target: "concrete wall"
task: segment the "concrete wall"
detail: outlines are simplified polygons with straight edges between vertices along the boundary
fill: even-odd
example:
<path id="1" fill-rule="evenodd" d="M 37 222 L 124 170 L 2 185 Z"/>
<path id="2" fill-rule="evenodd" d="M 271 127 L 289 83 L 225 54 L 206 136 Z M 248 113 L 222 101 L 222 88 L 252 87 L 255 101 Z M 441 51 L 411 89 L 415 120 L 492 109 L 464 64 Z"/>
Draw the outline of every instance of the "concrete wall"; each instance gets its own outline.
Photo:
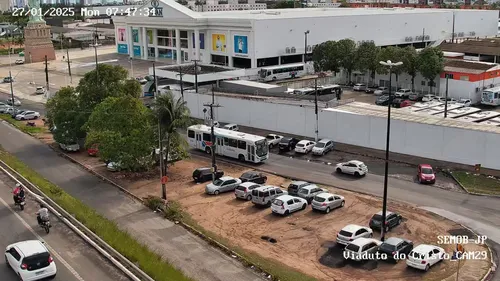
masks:
<path id="1" fill-rule="evenodd" d="M 410 122 L 398 120 L 393 120 L 391 130 L 391 151 L 399 153 L 468 165 L 481 164 L 484 168 L 500 169 L 500 150 L 497 146 L 500 142 L 500 134 L 491 133 Z M 313 107 L 304 102 L 304 106 L 266 102 L 257 99 L 216 96 L 216 102 L 223 106 L 214 112 L 216 119 L 222 122 L 227 122 L 274 131 L 310 137 L 314 138 L 315 116 Z M 320 137 L 329 138 L 337 142 L 381 150 L 385 149 L 386 118 L 371 117 L 343 112 L 338 112 L 323 108 L 319 116 L 319 127 Z M 193 117 L 204 118 L 203 103 L 210 102 L 211 96 L 207 94 L 197 94 L 187 91 L 184 96 Z"/>

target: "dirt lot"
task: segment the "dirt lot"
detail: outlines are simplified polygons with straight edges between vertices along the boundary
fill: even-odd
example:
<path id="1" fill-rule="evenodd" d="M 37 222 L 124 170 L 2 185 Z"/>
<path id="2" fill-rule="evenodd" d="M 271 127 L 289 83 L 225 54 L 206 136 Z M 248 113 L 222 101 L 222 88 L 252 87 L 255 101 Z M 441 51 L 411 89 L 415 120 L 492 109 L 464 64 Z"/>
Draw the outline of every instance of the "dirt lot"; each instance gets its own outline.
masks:
<path id="1" fill-rule="evenodd" d="M 428 273 L 406 268 L 404 261 L 397 264 L 373 261 L 358 264 L 343 262 L 341 249 L 336 246 L 334 241 L 337 232 L 344 226 L 352 223 L 366 226 L 371 216 L 381 209 L 381 200 L 327 187 L 346 198 L 346 207 L 334 211 L 328 215 L 312 212 L 310 208 L 287 217 L 279 217 L 271 214 L 270 208 L 256 208 L 252 203 L 235 199 L 232 192 L 216 196 L 204 195 L 204 184 L 194 184 L 190 175 L 195 168 L 210 166 L 205 159 L 194 157 L 192 159 L 181 161 L 170 167 L 167 188 L 169 198 L 178 201 L 199 225 L 245 250 L 256 253 L 265 258 L 281 262 L 320 280 L 445 280 L 456 272 L 457 262 L 445 261 L 432 268 Z M 418 209 L 390 201 L 389 209 L 401 213 L 405 219 L 402 224 L 391 231 L 389 236 L 397 236 L 412 240 L 417 245 L 423 243 L 437 244 L 437 235 L 460 234 L 465 233 L 461 226 Z M 105 174 L 121 184 L 135 194 L 142 197 L 161 194 L 156 172 L 144 175 L 121 173 L 111 173 L 105 170 L 104 165 L 95 158 L 88 157 L 83 153 L 71 155 L 88 166 Z M 468 277 L 464 276 L 460 280 L 479 280 L 489 267 L 489 260 L 469 260 L 461 265 L 462 271 L 467 273 Z M 226 175 L 239 176 L 246 168 L 218 163 Z M 268 174 L 268 184 L 279 186 L 288 186 L 289 180 Z M 264 241 L 261 236 L 267 236 L 277 239 L 277 244 Z M 450 254 L 453 250 L 453 245 L 442 245 Z M 476 246 L 484 251 L 484 247 L 466 244 L 466 250 Z M 375 238 L 380 235 L 376 231 Z"/>

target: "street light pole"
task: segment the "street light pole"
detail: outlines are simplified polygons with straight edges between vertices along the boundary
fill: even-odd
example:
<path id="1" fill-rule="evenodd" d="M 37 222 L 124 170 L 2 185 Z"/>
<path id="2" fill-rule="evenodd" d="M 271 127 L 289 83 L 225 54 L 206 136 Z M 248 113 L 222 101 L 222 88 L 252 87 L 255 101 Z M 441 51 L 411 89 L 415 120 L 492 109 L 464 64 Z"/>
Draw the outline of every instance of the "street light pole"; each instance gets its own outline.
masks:
<path id="1" fill-rule="evenodd" d="M 180 89 L 182 101 L 184 102 L 184 95 L 183 80 L 183 76 L 184 74 L 182 72 L 182 66 L 179 66 L 179 72 L 178 76 L 180 77 Z"/>
<path id="2" fill-rule="evenodd" d="M 158 115 L 158 144 L 159 148 L 160 168 L 161 189 L 162 191 L 162 199 L 165 200 L 167 199 L 166 192 L 166 186 L 163 180 L 164 175 L 163 172 L 163 165 L 167 165 L 163 162 L 163 150 L 162 133 L 161 128 L 160 115 Z M 155 68 L 155 64 L 154 62 L 152 63 L 153 67 L 153 74 L 155 86 L 155 89 L 154 98 L 156 102 L 158 95 L 158 93 L 157 78 Z"/>
<path id="3" fill-rule="evenodd" d="M 214 130 L 214 108 L 222 107 L 218 104 L 215 104 L 215 102 L 214 85 L 212 83 L 212 101 L 209 105 L 208 103 L 204 104 L 205 107 L 209 107 L 210 108 L 211 134 L 211 141 L 210 150 L 212 158 L 212 180 L 215 181 L 216 177 L 217 170 L 216 159 L 215 148 L 216 150 L 216 142 Z"/>
<path id="4" fill-rule="evenodd" d="M 198 64 L 197 64 L 199 60 L 193 60 L 194 62 L 195 82 L 195 92 L 198 93 Z"/>
<path id="5" fill-rule="evenodd" d="M 386 232 L 386 226 L 387 202 L 388 180 L 389 158 L 390 133 L 391 119 L 392 95 L 392 67 L 399 66 L 403 64 L 402 62 L 398 62 L 394 63 L 389 60 L 385 62 L 380 60 L 380 64 L 389 67 L 389 99 L 387 117 L 387 127 L 386 144 L 385 167 L 384 180 L 383 203 L 382 216 L 381 237 L 380 241 L 384 241 Z"/>
<path id="6" fill-rule="evenodd" d="M 448 108 L 448 82 L 449 78 L 453 79 L 453 74 L 445 73 L 446 82 L 445 95 L 445 105 L 444 118 L 447 118 Z"/>
<path id="7" fill-rule="evenodd" d="M 131 77 L 134 78 L 134 72 L 133 63 L 133 59 L 134 58 L 130 57 L 129 58 L 131 69 Z"/>
<path id="8" fill-rule="evenodd" d="M 319 138 L 319 126 L 318 109 L 318 93 L 317 76 L 315 79 L 315 115 L 316 119 L 315 130 L 315 141 L 318 142 Z"/>
<path id="9" fill-rule="evenodd" d="M 14 97 L 13 84 L 13 80 L 11 72 L 12 63 L 11 62 L 11 48 L 10 39 L 9 41 L 9 48 L 8 52 L 9 56 L 9 78 L 10 84 L 11 98 L 13 111 L 15 106 L 14 101 Z M 12 32 L 11 35 L 12 37 Z"/>
<path id="10" fill-rule="evenodd" d="M 66 50 L 67 52 L 67 57 L 68 71 L 70 79 L 70 84 L 72 84 L 72 77 L 70 64 L 69 49 L 69 48 L 71 44 L 71 39 L 72 38 L 68 39 L 68 45 Z"/>
<path id="11" fill-rule="evenodd" d="M 93 46 L 95 50 L 95 57 L 96 75 L 96 81 L 98 85 L 99 83 L 98 66 L 98 56 L 97 52 L 98 40 L 97 25 L 94 34 L 94 42 Z"/>
<path id="12" fill-rule="evenodd" d="M 304 37 L 305 44 L 304 57 L 304 63 L 308 62 L 307 61 L 307 41 L 308 35 L 310 32 L 310 30 L 308 30 L 304 32 L 305 39 Z"/>

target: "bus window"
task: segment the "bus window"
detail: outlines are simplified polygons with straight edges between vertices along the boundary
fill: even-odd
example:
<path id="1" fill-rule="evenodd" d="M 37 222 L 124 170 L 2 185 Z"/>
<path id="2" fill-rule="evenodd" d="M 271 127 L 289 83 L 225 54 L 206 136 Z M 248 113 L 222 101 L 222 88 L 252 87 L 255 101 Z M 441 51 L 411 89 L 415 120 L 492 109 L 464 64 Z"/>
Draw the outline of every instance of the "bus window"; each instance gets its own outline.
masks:
<path id="1" fill-rule="evenodd" d="M 204 133 L 203 134 L 203 140 L 206 141 L 211 141 L 211 137 L 210 134 Z"/>
<path id="2" fill-rule="evenodd" d="M 195 138 L 195 134 L 194 131 L 190 130 L 188 130 L 188 138 Z"/>
<path id="3" fill-rule="evenodd" d="M 229 141 L 229 146 L 232 147 L 236 148 L 238 145 L 238 141 L 233 139 L 228 139 Z"/>
<path id="4" fill-rule="evenodd" d="M 238 148 L 241 149 L 246 149 L 246 142 L 244 141 L 238 141 Z"/>

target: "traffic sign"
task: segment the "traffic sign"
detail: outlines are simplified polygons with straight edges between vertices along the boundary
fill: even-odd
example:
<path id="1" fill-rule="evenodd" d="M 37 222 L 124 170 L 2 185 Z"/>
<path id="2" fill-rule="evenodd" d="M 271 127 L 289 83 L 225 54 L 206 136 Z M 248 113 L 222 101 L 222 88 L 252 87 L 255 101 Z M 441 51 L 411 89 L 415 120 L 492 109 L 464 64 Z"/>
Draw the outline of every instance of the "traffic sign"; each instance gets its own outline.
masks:
<path id="1" fill-rule="evenodd" d="M 481 164 L 475 164 L 474 168 L 475 170 L 475 172 L 480 173 L 481 168 Z"/>
<path id="2" fill-rule="evenodd" d="M 163 176 L 161 179 L 161 183 L 164 184 L 166 184 L 168 181 L 168 176 Z"/>

